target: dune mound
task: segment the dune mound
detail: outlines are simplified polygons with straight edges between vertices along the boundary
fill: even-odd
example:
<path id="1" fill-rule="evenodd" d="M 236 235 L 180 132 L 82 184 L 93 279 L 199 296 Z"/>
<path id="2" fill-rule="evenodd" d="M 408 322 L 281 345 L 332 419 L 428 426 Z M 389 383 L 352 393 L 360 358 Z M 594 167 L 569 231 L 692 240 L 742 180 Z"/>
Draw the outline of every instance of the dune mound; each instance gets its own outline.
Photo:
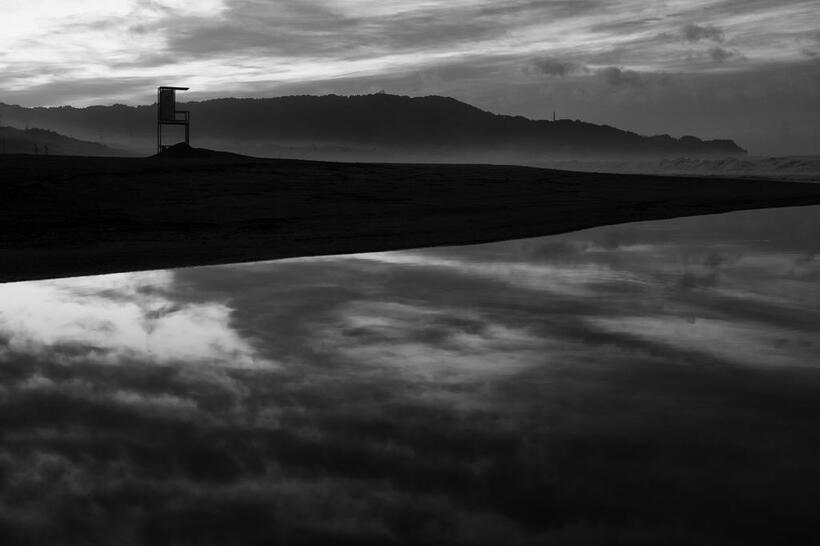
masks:
<path id="1" fill-rule="evenodd" d="M 249 158 L 249 156 L 228 152 L 193 147 L 183 142 L 169 147 L 154 156 L 164 158 L 192 158 L 199 159 L 222 158 Z"/>

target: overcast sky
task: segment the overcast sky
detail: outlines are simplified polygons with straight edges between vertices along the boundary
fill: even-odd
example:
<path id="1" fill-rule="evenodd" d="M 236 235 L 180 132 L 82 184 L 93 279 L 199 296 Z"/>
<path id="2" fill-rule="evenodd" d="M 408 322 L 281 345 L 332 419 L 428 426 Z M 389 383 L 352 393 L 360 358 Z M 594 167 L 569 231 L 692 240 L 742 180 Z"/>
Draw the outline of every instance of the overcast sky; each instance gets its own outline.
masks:
<path id="1" fill-rule="evenodd" d="M 192 100 L 229 96 L 255 97 L 299 93 L 357 94 L 379 91 L 412 95 L 447 94 L 495 112 L 547 118 L 557 109 L 558 116 L 614 125 L 644 133 L 696 134 L 708 138 L 733 138 L 755 153 L 820 153 L 820 0 L 196 0 L 4 0 L 0 29 L 0 102 L 33 105 L 143 104 L 152 102 L 157 84 L 190 85 Z"/>

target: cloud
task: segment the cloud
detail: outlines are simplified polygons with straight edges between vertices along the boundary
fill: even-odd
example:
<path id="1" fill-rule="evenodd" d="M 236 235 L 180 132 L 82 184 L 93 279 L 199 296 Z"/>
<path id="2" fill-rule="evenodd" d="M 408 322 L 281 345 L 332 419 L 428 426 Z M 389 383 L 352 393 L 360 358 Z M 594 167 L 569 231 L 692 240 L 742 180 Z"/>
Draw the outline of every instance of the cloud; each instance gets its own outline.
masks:
<path id="1" fill-rule="evenodd" d="M 607 67 L 598 72 L 605 81 L 611 85 L 616 86 L 628 85 L 632 86 L 641 87 L 645 85 L 645 81 L 638 72 L 623 69 L 616 67 Z"/>
<path id="2" fill-rule="evenodd" d="M 708 25 L 702 26 L 694 24 L 688 24 L 681 29 L 681 34 L 686 41 L 693 42 L 697 42 L 703 40 L 707 40 L 721 43 L 725 41 L 725 34 L 723 30 L 713 25 Z"/>
<path id="3" fill-rule="evenodd" d="M 176 361 L 200 362 L 204 364 L 223 363 L 251 367 L 265 364 L 246 341 L 238 337 L 229 327 L 229 310 L 225 306 L 198 304 L 181 305 L 169 299 L 168 294 L 172 281 L 167 272 L 145 272 L 137 274 L 119 274 L 100 276 L 89 282 L 87 278 L 64 279 L 47 282 L 0 284 L 0 296 L 4 302 L 4 313 L 0 314 L 0 329 L 8 340 L 7 347 L 18 354 L 26 354 L 67 364 L 85 361 L 114 364 L 123 359 L 137 359 L 147 363 L 165 364 Z M 28 316 L 25 329 L 7 317 L 19 313 Z"/>
<path id="4" fill-rule="evenodd" d="M 423 386 L 434 382 L 438 387 L 427 392 L 426 397 L 431 400 L 443 398 L 460 407 L 470 407 L 474 404 L 483 405 L 480 395 L 473 397 L 464 392 L 455 397 L 450 393 L 436 392 L 446 385 L 455 385 L 514 375 L 537 362 L 537 355 L 547 351 L 547 344 L 524 328 L 515 327 L 495 321 L 488 317 L 458 309 L 443 309 L 393 303 L 353 302 L 338 311 L 338 315 L 327 324 L 317 326 L 315 344 L 345 359 L 350 367 L 365 367 L 374 370 L 393 369 L 409 383 L 419 382 Z"/>
<path id="5" fill-rule="evenodd" d="M 230 2 L 219 20 L 191 18 L 187 21 L 170 20 L 163 22 L 163 33 L 168 34 L 168 48 L 183 57 L 200 58 L 221 54 L 233 56 L 251 54 L 282 58 L 289 63 L 294 57 L 315 59 L 319 56 L 335 60 L 397 54 L 445 47 L 449 45 L 483 41 L 504 33 L 508 23 L 495 21 L 465 7 L 446 9 L 439 5 L 409 9 L 385 5 L 382 9 L 363 11 L 312 0 L 273 5 L 268 2 Z M 462 23 L 467 17 L 474 21 L 469 26 Z"/>
<path id="6" fill-rule="evenodd" d="M 736 49 L 728 49 L 716 46 L 709 49 L 707 53 L 712 60 L 717 63 L 722 63 L 734 59 L 744 59 L 743 55 Z"/>
<path id="7" fill-rule="evenodd" d="M 639 19 L 632 19 L 618 20 L 601 22 L 593 26 L 592 30 L 599 32 L 623 34 L 637 33 L 657 26 L 662 19 L 661 17 L 650 16 Z"/>
<path id="8" fill-rule="evenodd" d="M 820 57 L 820 35 L 820 31 L 816 32 L 813 32 L 803 37 L 799 41 L 804 44 L 808 42 L 808 46 L 801 47 L 800 51 L 803 56 L 813 59 Z"/>
<path id="9" fill-rule="evenodd" d="M 539 0 L 503 0 L 492 2 L 485 2 L 475 9 L 476 14 L 483 17 L 498 18 L 508 18 L 513 15 L 515 19 L 529 18 L 537 16 L 559 19 L 563 19 L 587 16 L 611 7 L 611 3 L 604 0 L 553 0 L 546 2 Z"/>
<path id="10" fill-rule="evenodd" d="M 90 97 L 106 96 L 111 100 L 121 99 L 126 100 L 136 95 L 144 97 L 148 103 L 149 98 L 156 93 L 156 78 L 150 77 L 122 77 L 113 79 L 105 78 L 71 78 L 67 73 L 57 78 L 53 77 L 61 73 L 55 70 L 46 77 L 46 82 L 33 85 L 21 85 L 13 89 L 3 92 L 3 101 L 10 103 L 46 105 L 63 105 L 55 102 L 55 96 L 65 103 L 83 102 Z"/>
<path id="11" fill-rule="evenodd" d="M 528 66 L 531 71 L 549 76 L 556 76 L 561 77 L 578 74 L 585 74 L 589 72 L 589 68 L 582 64 L 569 61 L 562 61 L 558 59 L 550 57 L 544 57 L 532 61 Z"/>
<path id="12" fill-rule="evenodd" d="M 659 74 L 642 72 L 615 67 L 607 67 L 596 71 L 596 75 L 608 84 L 615 87 L 627 87 L 642 88 L 654 85 L 662 85 L 666 84 L 668 80 L 668 76 L 664 74 Z"/>

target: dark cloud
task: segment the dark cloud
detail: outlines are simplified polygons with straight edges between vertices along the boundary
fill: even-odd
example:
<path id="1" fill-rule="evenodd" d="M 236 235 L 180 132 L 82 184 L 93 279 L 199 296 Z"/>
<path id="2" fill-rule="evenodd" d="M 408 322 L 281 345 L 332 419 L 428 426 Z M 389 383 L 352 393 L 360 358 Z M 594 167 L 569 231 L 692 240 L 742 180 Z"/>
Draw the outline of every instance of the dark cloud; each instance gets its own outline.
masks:
<path id="1" fill-rule="evenodd" d="M 550 76 L 557 76 L 562 77 L 570 75 L 583 74 L 589 73 L 589 68 L 582 64 L 569 61 L 564 61 L 550 57 L 544 57 L 532 61 L 529 66 L 530 70 L 534 71 L 539 74 Z"/>
<path id="2" fill-rule="evenodd" d="M 710 271 L 706 273 L 700 274 L 690 271 L 686 271 L 681 277 L 679 281 L 680 289 L 687 290 L 702 288 L 712 288 L 718 285 L 719 277 L 717 271 Z"/>
<path id="3" fill-rule="evenodd" d="M 702 26 L 694 24 L 688 24 L 682 28 L 681 33 L 685 40 L 691 42 L 697 42 L 703 40 L 715 41 L 721 43 L 725 41 L 725 34 L 723 30 L 713 25 L 708 25 Z"/>
<path id="4" fill-rule="evenodd" d="M 181 58 L 205 58 L 220 54 L 282 56 L 293 58 L 313 58 L 326 55 L 338 60 L 356 58 L 372 58 L 382 54 L 429 51 L 433 49 L 502 38 L 519 26 L 535 19 L 557 19 L 583 17 L 610 7 L 608 3 L 595 0 L 548 2 L 536 1 L 516 1 L 470 6 L 447 6 L 431 4 L 410 10 L 387 14 L 352 14 L 317 1 L 268 3 L 256 0 L 247 2 L 230 1 L 218 21 L 194 17 L 170 17 L 150 26 L 141 26 L 140 32 L 152 31 L 161 33 L 169 42 L 166 52 Z"/>
<path id="5" fill-rule="evenodd" d="M 605 80 L 608 84 L 615 86 L 627 85 L 632 86 L 641 87 L 645 85 L 645 80 L 637 71 L 626 70 L 616 67 L 608 67 L 598 72 Z"/>
<path id="6" fill-rule="evenodd" d="M 345 58 L 371 57 L 379 53 L 421 50 L 494 37 L 506 32 L 507 25 L 473 9 L 419 9 L 397 15 L 351 16 L 319 2 L 288 2 L 274 6 L 266 2 L 231 2 L 218 21 L 190 18 L 186 20 L 170 20 L 163 23 L 162 31 L 169 37 L 169 50 L 185 57 L 205 57 L 220 53 L 300 57 L 314 57 L 318 55 L 330 55 Z M 520 6 L 516 4 L 508 6 L 512 13 L 519 13 L 539 6 Z M 473 21 L 470 25 L 463 24 L 466 19 Z"/>
<path id="7" fill-rule="evenodd" d="M 809 45 L 800 49 L 801 54 L 811 59 L 815 59 L 820 57 L 820 40 L 820 31 L 814 32 L 805 37 L 801 40 L 804 44 L 808 41 Z"/>
<path id="8" fill-rule="evenodd" d="M 642 88 L 654 85 L 662 85 L 666 84 L 668 80 L 668 76 L 664 74 L 648 73 L 614 67 L 608 67 L 596 71 L 596 75 L 608 84 L 617 87 L 625 87 Z"/>
<path id="9" fill-rule="evenodd" d="M 622 86 L 640 88 L 647 87 L 654 84 L 666 84 L 669 76 L 662 74 L 636 71 L 613 66 L 593 70 L 585 64 L 573 61 L 567 61 L 549 57 L 545 57 L 532 60 L 525 67 L 526 72 L 553 77 L 561 77 L 583 75 L 594 75 L 600 80 L 609 85 L 618 87 Z M 600 60 L 604 57 L 597 57 L 596 60 Z"/>
<path id="10" fill-rule="evenodd" d="M 708 52 L 709 57 L 716 63 L 722 63 L 734 59 L 743 59 L 742 53 L 735 49 L 728 49 L 716 46 L 709 49 Z"/>

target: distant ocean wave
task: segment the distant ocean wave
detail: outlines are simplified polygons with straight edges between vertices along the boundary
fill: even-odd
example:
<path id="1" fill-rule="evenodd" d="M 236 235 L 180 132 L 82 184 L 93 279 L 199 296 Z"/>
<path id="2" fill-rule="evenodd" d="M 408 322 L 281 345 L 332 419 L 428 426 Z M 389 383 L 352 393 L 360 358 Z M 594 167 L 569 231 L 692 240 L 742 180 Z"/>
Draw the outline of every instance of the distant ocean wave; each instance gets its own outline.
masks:
<path id="1" fill-rule="evenodd" d="M 658 165 L 659 171 L 665 171 L 685 173 L 699 173 L 713 175 L 719 175 L 767 177 L 785 177 L 791 179 L 802 179 L 820 181 L 820 156 L 752 157 L 739 158 L 708 159 L 700 158 L 678 158 L 661 160 Z"/>
<path id="2" fill-rule="evenodd" d="M 640 174 L 692 175 L 755 178 L 816 182 L 820 183 L 820 156 L 784 156 L 778 157 L 748 156 L 744 157 L 710 158 L 693 158 L 683 157 L 654 160 L 564 160 L 540 162 L 535 166 L 550 168 L 590 172 L 607 172 Z"/>

